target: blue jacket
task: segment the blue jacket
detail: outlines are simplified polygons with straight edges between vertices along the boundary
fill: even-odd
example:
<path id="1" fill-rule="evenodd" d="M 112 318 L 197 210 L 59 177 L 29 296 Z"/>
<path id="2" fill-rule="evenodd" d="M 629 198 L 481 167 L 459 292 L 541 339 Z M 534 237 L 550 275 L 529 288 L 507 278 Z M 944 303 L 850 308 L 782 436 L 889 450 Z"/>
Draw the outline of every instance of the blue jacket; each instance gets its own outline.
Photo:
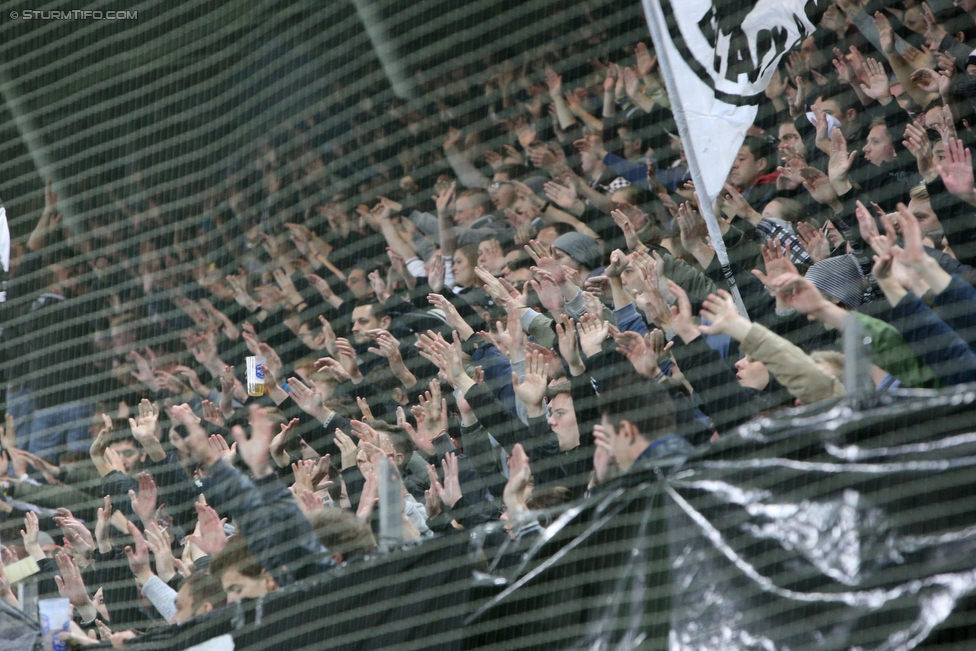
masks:
<path id="1" fill-rule="evenodd" d="M 976 381 L 976 355 L 964 341 L 933 311 L 920 298 L 909 292 L 899 303 L 892 308 L 892 322 L 916 356 L 931 369 L 944 384 L 950 385 Z"/>
<path id="2" fill-rule="evenodd" d="M 971 350 L 976 352 L 976 290 L 968 283 L 957 276 L 953 275 L 949 285 L 942 293 L 935 296 L 934 301 L 935 308 L 942 320 L 960 336 L 968 345 Z"/>

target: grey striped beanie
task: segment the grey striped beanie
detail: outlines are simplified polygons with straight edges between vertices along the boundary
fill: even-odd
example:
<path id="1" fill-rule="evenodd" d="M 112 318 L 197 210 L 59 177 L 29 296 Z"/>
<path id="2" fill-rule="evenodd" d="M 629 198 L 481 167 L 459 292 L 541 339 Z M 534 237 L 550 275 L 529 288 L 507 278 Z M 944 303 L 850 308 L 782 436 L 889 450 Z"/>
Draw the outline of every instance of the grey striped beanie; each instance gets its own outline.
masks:
<path id="1" fill-rule="evenodd" d="M 849 254 L 841 256 L 829 258 L 816 263 L 810 267 L 805 276 L 811 282 L 824 294 L 828 297 L 839 301 L 841 305 L 851 310 L 855 309 L 862 304 L 865 287 L 865 278 L 854 256 Z"/>

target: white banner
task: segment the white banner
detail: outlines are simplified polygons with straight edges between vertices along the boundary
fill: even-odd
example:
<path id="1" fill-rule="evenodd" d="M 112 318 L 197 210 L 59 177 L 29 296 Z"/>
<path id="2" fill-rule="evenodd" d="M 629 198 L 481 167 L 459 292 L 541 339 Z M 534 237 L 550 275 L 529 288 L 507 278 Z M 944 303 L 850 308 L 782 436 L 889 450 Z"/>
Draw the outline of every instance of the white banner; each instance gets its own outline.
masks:
<path id="1" fill-rule="evenodd" d="M 756 105 L 763 94 L 783 54 L 814 31 L 816 20 L 831 0 L 642 0 L 674 113 L 683 113 L 684 119 L 676 118 L 690 165 L 699 165 L 701 183 L 696 182 L 700 197 L 711 205 L 721 191 L 743 139 L 756 116 Z"/>

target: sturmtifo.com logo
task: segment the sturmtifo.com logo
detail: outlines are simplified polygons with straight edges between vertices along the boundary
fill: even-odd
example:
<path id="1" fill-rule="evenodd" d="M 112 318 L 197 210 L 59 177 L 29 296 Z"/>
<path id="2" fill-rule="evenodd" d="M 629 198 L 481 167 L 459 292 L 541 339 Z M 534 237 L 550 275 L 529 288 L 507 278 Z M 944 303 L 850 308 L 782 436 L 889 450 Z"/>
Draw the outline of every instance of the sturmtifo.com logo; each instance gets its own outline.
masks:
<path id="1" fill-rule="evenodd" d="M 669 31 L 681 56 L 702 80 L 713 89 L 718 99 L 736 105 L 756 103 L 773 73 L 776 64 L 784 53 L 812 33 L 820 16 L 831 0 L 660 0 Z"/>

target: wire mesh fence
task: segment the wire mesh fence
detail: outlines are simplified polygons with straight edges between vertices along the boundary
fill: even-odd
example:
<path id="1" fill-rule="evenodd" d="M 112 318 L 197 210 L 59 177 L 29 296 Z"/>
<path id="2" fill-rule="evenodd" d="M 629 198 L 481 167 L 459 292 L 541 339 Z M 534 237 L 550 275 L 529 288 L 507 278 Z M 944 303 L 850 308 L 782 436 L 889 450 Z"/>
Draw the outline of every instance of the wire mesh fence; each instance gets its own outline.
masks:
<path id="1" fill-rule="evenodd" d="M 7 4 L 0 15 L 0 191 L 11 243 L 5 264 L 2 345 L 0 649 L 99 645 L 143 649 L 849 649 L 972 648 L 974 400 L 972 134 L 974 20 L 966 2 L 806 2 L 817 29 L 782 58 L 714 209 L 747 317 L 738 314 L 705 222 L 640 2 L 338 0 L 330 2 L 100 3 L 64 10 Z M 757 39 L 756 3 L 714 2 L 695 27 L 745 57 L 736 29 Z"/>

